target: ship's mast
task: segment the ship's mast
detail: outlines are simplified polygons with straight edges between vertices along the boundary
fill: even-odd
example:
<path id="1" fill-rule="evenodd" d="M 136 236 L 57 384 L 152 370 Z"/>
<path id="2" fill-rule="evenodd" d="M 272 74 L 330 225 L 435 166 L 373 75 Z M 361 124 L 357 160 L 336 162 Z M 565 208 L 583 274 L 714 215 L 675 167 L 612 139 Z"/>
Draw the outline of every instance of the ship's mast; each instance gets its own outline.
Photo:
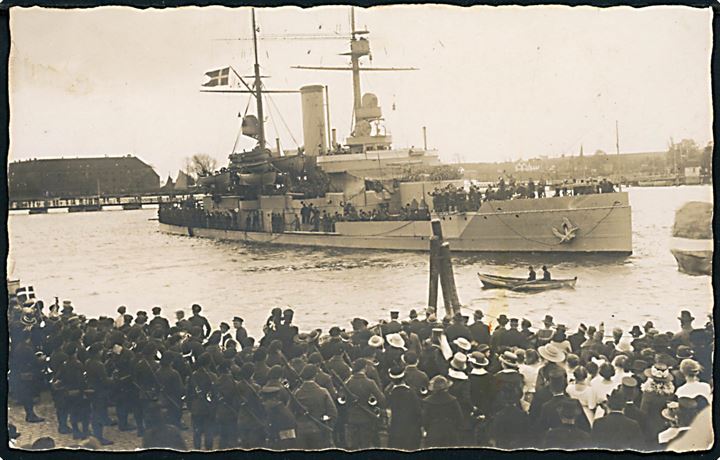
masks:
<path id="1" fill-rule="evenodd" d="M 255 94 L 257 106 L 257 113 L 259 125 L 258 134 L 258 141 L 260 148 L 265 148 L 265 142 L 264 117 L 262 98 L 262 83 L 260 73 L 260 68 L 258 59 L 257 30 L 255 16 L 255 9 L 251 9 L 252 15 L 253 41 L 255 62 L 254 67 L 254 78 Z"/>
<path id="2" fill-rule="evenodd" d="M 351 7 L 351 52 L 350 52 L 352 72 L 353 82 L 354 108 L 353 114 L 355 117 L 355 113 L 361 106 L 361 98 L 360 75 L 359 59 L 364 53 L 359 53 L 355 44 L 357 40 L 356 36 L 357 32 L 355 28 L 355 22 L 354 7 Z"/>

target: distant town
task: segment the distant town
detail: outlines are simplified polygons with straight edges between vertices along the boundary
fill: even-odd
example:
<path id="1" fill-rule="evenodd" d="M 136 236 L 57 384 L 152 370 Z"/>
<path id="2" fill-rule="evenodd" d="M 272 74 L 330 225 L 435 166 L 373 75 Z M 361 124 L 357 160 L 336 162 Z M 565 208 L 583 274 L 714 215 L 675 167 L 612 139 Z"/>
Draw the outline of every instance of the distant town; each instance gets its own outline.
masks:
<path id="1" fill-rule="evenodd" d="M 215 163 L 208 155 L 196 155 L 187 161 L 185 169 L 179 171 L 174 179 L 170 176 L 163 180 L 151 166 L 133 155 L 115 157 L 34 159 L 12 162 L 9 166 L 9 192 L 12 209 L 22 209 L 39 205 L 37 201 L 46 202 L 44 206 L 55 207 L 93 200 L 111 204 L 113 198 L 119 205 L 149 195 L 182 195 L 194 192 L 196 177 L 215 169 Z M 597 150 L 591 153 L 580 150 L 577 155 L 562 155 L 558 157 L 540 156 L 534 158 L 492 163 L 453 163 L 439 167 L 465 179 L 483 182 L 495 182 L 501 177 L 513 177 L 518 180 L 544 179 L 550 183 L 587 178 L 606 178 L 616 183 L 638 186 L 654 186 L 710 183 L 712 176 L 712 143 L 702 147 L 692 140 L 686 139 L 676 143 L 671 143 L 667 151 L 616 154 Z"/>

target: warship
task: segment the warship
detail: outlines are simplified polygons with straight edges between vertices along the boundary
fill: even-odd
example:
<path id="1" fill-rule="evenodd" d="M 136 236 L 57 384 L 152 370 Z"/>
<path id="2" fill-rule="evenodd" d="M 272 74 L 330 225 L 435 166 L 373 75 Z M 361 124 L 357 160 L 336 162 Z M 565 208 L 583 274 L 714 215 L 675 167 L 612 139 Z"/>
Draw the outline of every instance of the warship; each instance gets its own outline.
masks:
<path id="1" fill-rule="evenodd" d="M 309 85 L 296 90 L 265 89 L 258 59 L 258 36 L 253 8 L 252 18 L 254 57 L 254 74 L 246 81 L 231 67 L 207 73 L 206 92 L 247 92 L 255 102 L 256 114 L 242 114 L 240 133 L 258 141 L 252 150 L 230 153 L 228 166 L 199 178 L 195 197 L 189 200 L 162 204 L 159 210 L 159 227 L 162 232 L 188 236 L 259 243 L 336 248 L 430 251 L 431 219 L 441 219 L 444 237 L 455 252 L 526 253 L 605 253 L 626 255 L 632 253 L 631 210 L 627 192 L 597 193 L 568 196 L 484 201 L 473 211 L 438 209 L 428 195 L 451 184 L 462 188 L 464 180 L 436 180 L 431 171 L 444 168 L 436 150 L 426 148 L 395 148 L 384 121 L 378 99 L 374 94 L 361 92 L 361 73 L 368 71 L 406 71 L 414 68 L 370 67 L 362 65 L 361 59 L 371 56 L 368 30 L 356 30 L 353 8 L 351 15 L 350 50 L 343 54 L 351 59 L 348 67 L 295 67 L 314 70 L 345 70 L 352 73 L 353 107 L 353 128 L 344 143 L 338 142 L 336 130 L 331 128 L 326 108 L 327 86 Z M 282 153 L 279 143 L 272 150 L 265 133 L 264 94 L 275 93 L 300 93 L 304 145 L 294 154 Z M 409 203 L 421 212 L 406 213 Z M 237 88 L 227 89 L 230 80 L 235 80 Z M 349 209 L 360 218 L 346 218 Z"/>

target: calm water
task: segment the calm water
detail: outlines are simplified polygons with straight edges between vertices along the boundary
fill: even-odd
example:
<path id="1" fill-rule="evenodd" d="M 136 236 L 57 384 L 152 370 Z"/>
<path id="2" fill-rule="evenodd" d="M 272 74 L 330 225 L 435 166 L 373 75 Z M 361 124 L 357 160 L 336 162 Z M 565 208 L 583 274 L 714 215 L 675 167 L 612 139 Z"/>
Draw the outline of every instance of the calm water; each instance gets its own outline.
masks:
<path id="1" fill-rule="evenodd" d="M 411 308 L 423 309 L 427 303 L 428 255 L 408 253 L 287 248 L 214 241 L 163 234 L 157 231 L 156 209 L 81 214 L 12 215 L 9 220 L 10 238 L 15 277 L 34 286 L 38 296 L 51 303 L 53 296 L 72 300 L 78 313 L 114 315 L 118 305 L 126 304 L 131 312 L 161 304 L 169 317 L 177 309 L 189 310 L 191 303 L 200 303 L 213 325 L 241 314 L 251 334 L 257 334 L 271 307 L 293 306 L 301 330 L 338 324 L 348 328 L 351 317 L 364 316 L 371 322 L 388 316 L 389 309 L 400 309 L 404 318 Z M 583 257 L 557 259 L 541 256 L 491 257 L 487 256 L 455 257 L 454 264 L 460 300 L 471 309 L 479 308 L 493 316 L 501 313 L 530 319 L 536 326 L 547 312 L 572 328 L 579 323 L 629 326 L 652 319 L 661 329 L 675 329 L 679 309 L 690 309 L 702 325 L 713 304 L 711 277 L 692 277 L 678 272 L 675 260 L 669 251 L 674 211 L 689 200 L 712 201 L 712 187 L 636 188 L 629 190 L 633 214 L 633 255 L 627 258 Z M 527 294 L 482 289 L 475 274 L 479 271 L 524 276 L 527 264 L 548 264 L 554 277 L 579 277 L 576 289 Z"/>

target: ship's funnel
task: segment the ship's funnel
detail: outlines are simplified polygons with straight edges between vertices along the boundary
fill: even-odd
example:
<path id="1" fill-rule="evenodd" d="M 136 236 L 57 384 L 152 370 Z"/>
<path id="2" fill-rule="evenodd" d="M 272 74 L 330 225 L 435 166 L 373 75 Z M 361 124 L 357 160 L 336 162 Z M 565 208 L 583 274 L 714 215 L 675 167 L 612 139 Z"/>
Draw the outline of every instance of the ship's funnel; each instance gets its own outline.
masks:
<path id="1" fill-rule="evenodd" d="M 305 154 L 311 156 L 316 156 L 325 153 L 327 149 L 324 104 L 324 87 L 320 85 L 311 85 L 300 88 L 303 118 L 303 130 Z"/>

